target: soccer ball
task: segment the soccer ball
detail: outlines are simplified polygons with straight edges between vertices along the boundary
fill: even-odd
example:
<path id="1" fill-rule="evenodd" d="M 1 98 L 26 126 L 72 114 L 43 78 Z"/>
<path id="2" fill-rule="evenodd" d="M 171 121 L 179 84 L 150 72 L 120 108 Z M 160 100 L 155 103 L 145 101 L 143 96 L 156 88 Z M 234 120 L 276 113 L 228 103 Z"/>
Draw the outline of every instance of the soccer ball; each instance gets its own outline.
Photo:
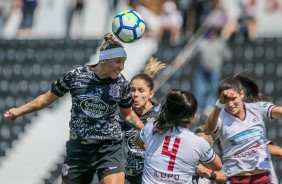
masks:
<path id="1" fill-rule="evenodd" d="M 142 37 L 144 33 L 145 29 L 145 24 L 143 19 L 140 14 L 133 10 L 127 10 L 119 13 L 115 16 L 112 22 L 112 31 L 117 38 L 121 41 L 125 43 L 131 43 L 136 41 Z"/>

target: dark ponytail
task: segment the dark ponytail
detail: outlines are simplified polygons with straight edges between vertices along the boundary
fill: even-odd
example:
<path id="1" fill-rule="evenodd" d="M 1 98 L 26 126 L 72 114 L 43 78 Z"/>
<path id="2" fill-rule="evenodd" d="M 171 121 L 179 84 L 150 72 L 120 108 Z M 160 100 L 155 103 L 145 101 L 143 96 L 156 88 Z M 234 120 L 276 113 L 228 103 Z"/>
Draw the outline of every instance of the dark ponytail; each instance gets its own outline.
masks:
<path id="1" fill-rule="evenodd" d="M 192 119 L 196 113 L 197 109 L 197 101 L 193 94 L 189 92 L 183 91 L 178 89 L 174 89 L 173 91 L 172 89 L 164 99 L 161 105 L 161 109 L 159 118 L 155 125 L 153 132 L 154 133 L 162 134 L 166 132 L 174 126 L 178 127 L 179 126 L 185 127 L 192 122 Z"/>

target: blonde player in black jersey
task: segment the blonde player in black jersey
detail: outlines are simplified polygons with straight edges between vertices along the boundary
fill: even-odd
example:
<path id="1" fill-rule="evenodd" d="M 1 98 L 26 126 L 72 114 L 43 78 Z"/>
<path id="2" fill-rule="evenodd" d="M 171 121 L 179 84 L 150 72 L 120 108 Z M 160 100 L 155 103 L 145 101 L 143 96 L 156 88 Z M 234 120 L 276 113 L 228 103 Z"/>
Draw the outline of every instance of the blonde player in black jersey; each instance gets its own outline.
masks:
<path id="1" fill-rule="evenodd" d="M 70 138 L 66 145 L 67 149 L 67 153 L 62 170 L 62 184 L 90 184 L 96 170 L 101 184 L 117 184 L 124 183 L 125 179 L 124 173 L 126 160 L 124 154 L 122 139 L 122 132 L 120 124 L 116 121 L 115 116 L 116 110 L 120 108 L 120 114 L 124 120 L 132 126 L 139 130 L 145 126 L 132 109 L 133 100 L 128 82 L 121 73 L 124 68 L 124 64 L 127 57 L 127 54 L 120 42 L 116 41 L 111 33 L 107 33 L 104 37 L 105 41 L 101 47 L 99 55 L 99 60 L 98 64 L 79 67 L 68 72 L 63 75 L 51 85 L 51 89 L 47 92 L 28 103 L 22 106 L 8 110 L 4 115 L 7 119 L 14 120 L 20 116 L 43 109 L 70 91 L 72 99 L 71 119 L 69 123 L 70 131 Z"/>
<path id="2" fill-rule="evenodd" d="M 195 171 L 196 165 L 200 162 L 212 170 L 220 170 L 222 165 L 220 158 L 215 153 L 211 146 L 203 139 L 197 136 L 189 130 L 189 125 L 196 119 L 197 106 L 197 102 L 193 94 L 189 92 L 177 89 L 170 90 L 161 105 L 160 115 L 158 119 L 155 123 L 148 123 L 135 138 L 135 144 L 141 147 L 146 146 L 144 168 L 142 179 L 142 184 L 177 183 L 194 183 L 196 178 Z"/>

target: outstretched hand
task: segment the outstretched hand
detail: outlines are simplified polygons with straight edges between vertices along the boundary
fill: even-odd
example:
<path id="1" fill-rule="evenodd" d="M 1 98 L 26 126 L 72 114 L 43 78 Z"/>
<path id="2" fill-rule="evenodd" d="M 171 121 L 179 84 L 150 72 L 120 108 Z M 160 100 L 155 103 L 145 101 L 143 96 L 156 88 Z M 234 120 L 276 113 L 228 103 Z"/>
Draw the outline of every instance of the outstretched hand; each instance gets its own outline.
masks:
<path id="1" fill-rule="evenodd" d="M 6 119 L 14 121 L 17 117 L 14 112 L 16 108 L 13 108 L 5 112 L 4 116 Z"/>

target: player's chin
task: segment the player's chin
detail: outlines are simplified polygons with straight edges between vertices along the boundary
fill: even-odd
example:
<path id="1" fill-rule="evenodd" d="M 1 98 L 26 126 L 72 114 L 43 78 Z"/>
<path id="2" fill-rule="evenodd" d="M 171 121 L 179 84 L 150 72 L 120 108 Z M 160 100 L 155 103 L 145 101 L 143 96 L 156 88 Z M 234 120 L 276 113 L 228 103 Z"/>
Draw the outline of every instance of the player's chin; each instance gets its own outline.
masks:
<path id="1" fill-rule="evenodd" d="M 111 75 L 112 80 L 113 79 L 117 79 L 119 74 L 120 73 L 115 73 Z"/>

